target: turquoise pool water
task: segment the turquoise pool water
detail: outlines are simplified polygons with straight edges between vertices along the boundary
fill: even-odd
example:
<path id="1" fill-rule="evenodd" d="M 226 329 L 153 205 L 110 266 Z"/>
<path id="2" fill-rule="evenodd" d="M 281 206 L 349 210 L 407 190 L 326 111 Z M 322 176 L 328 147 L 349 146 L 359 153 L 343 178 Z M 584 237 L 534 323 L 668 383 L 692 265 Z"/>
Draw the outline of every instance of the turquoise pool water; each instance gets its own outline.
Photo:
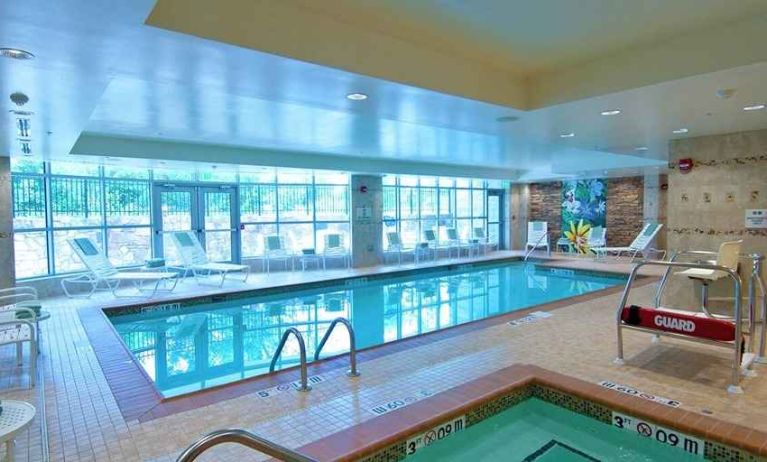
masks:
<path id="1" fill-rule="evenodd" d="M 295 326 L 305 337 L 308 356 L 312 357 L 330 322 L 337 317 L 345 317 L 352 322 L 360 349 L 606 288 L 624 283 L 625 277 L 543 268 L 530 263 L 512 262 L 506 264 L 471 266 L 461 269 L 442 270 L 368 281 L 357 279 L 333 286 L 164 311 L 110 316 L 111 321 L 126 345 L 163 395 L 174 396 L 266 373 L 284 329 Z M 341 326 L 332 335 L 323 351 L 323 356 L 348 351 L 348 336 Z M 277 368 L 295 365 L 298 361 L 298 345 L 292 340 L 287 344 Z"/>
<path id="2" fill-rule="evenodd" d="M 700 456 L 687 453 L 684 448 L 684 435 L 663 436 L 664 441 L 677 441 L 676 446 L 639 435 L 635 432 L 623 430 L 537 399 L 531 398 L 501 413 L 443 439 L 431 438 L 432 443 L 416 449 L 406 460 L 415 462 L 424 461 L 456 462 L 460 461 L 491 462 L 495 461 L 554 462 L 590 462 L 613 461 L 637 462 L 642 461 L 683 462 L 701 460 Z M 692 450 L 689 442 L 687 448 Z"/>

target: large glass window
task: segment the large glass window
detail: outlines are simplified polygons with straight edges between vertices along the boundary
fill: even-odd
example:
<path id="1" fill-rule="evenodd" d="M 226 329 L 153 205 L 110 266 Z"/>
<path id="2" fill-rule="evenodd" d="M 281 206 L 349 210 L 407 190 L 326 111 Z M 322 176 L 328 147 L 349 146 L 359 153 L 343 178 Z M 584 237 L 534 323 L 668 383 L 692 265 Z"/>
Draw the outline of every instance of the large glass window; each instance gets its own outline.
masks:
<path id="1" fill-rule="evenodd" d="M 271 234 L 279 234 L 284 240 L 287 247 L 296 252 L 306 249 L 314 249 L 318 252 L 323 251 L 325 235 L 329 233 L 342 233 L 346 247 L 350 245 L 349 210 L 350 206 L 349 175 L 344 173 L 291 170 L 267 171 L 240 174 L 240 196 L 241 222 L 244 227 L 241 237 L 243 258 L 264 255 L 264 237 Z"/>
<path id="2" fill-rule="evenodd" d="M 16 273 L 18 278 L 35 277 L 83 270 L 83 266 L 70 247 L 68 240 L 77 237 L 90 237 L 116 266 L 141 265 L 151 254 L 150 173 L 148 169 L 104 167 L 93 164 L 58 162 L 46 164 L 13 159 L 12 165 L 12 192 Z"/>
<path id="3" fill-rule="evenodd" d="M 345 246 L 350 246 L 350 204 L 349 175 L 341 172 L 315 172 L 304 170 L 279 170 L 272 168 L 239 172 L 222 170 L 200 171 L 177 169 L 155 169 L 63 162 L 44 163 L 12 159 L 12 190 L 16 273 L 20 279 L 81 271 L 83 267 L 67 241 L 75 237 L 90 237 L 116 267 L 139 265 L 152 256 L 152 181 L 237 183 L 239 178 L 242 257 L 260 256 L 264 254 L 264 235 L 280 234 L 293 251 L 314 247 L 317 252 L 323 251 L 325 234 L 342 233 Z M 189 204 L 161 204 L 163 219 L 182 218 L 176 208 L 188 214 Z"/>
<path id="4" fill-rule="evenodd" d="M 460 238 L 465 240 L 473 238 L 473 228 L 482 228 L 487 232 L 487 213 L 486 209 L 487 191 L 487 183 L 482 180 L 388 175 L 383 178 L 383 220 L 384 242 L 386 242 L 386 234 L 390 232 L 398 232 L 402 241 L 405 246 L 412 246 L 424 241 L 424 231 L 433 230 L 438 240 L 447 240 L 447 229 L 455 228 Z"/>

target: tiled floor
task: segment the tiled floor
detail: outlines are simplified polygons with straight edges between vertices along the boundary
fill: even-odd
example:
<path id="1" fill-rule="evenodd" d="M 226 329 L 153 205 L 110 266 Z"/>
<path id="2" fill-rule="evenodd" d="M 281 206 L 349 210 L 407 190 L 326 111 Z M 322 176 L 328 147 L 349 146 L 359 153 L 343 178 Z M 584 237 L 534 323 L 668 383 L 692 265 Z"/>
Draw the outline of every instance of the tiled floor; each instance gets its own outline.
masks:
<path id="1" fill-rule="evenodd" d="M 25 399 L 41 406 L 40 392 L 44 388 L 50 460 L 83 461 L 175 460 L 180 450 L 203 434 L 219 428 L 245 428 L 289 447 L 298 447 L 353 425 L 376 418 L 371 409 L 390 400 L 436 393 L 515 363 L 530 363 L 592 382 L 607 379 L 681 401 L 683 409 L 699 412 L 704 410 L 718 418 L 767 431 L 767 380 L 762 376 L 744 380 L 745 395 L 732 396 L 725 393 L 730 355 L 727 350 L 668 339 L 654 345 L 646 334 L 628 332 L 626 338 L 627 365 L 618 368 L 611 363 L 615 353 L 614 313 L 619 295 L 614 293 L 596 299 L 570 305 L 554 311 L 554 316 L 534 324 L 512 327 L 504 323 L 416 345 L 360 362 L 361 378 L 351 379 L 345 376 L 345 366 L 322 372 L 326 382 L 318 383 L 310 393 L 287 392 L 264 399 L 251 394 L 143 422 L 123 418 L 77 314 L 77 307 L 85 305 L 98 306 L 111 298 L 103 294 L 89 301 L 73 301 L 61 298 L 46 300 L 44 306 L 55 314 L 44 326 L 43 349 L 40 365 L 44 386 L 26 391 L 26 378 L 14 365 L 12 348 L 0 350 L 0 396 L 4 399 Z M 255 287 L 329 277 L 370 274 L 380 269 L 297 273 L 254 277 L 248 285 Z M 17 460 L 43 460 L 40 418 L 17 442 Z M 629 265 L 581 260 L 556 263 L 602 270 L 626 271 Z M 224 445 L 206 455 L 205 460 L 220 460 L 245 454 L 241 448 Z M 655 285 L 649 284 L 634 290 L 638 301 L 650 301 Z M 180 284 L 178 296 L 199 289 L 192 283 Z M 292 382 L 296 374 L 290 370 L 280 377 Z M 242 286 L 232 281 L 225 289 L 231 290 Z"/>

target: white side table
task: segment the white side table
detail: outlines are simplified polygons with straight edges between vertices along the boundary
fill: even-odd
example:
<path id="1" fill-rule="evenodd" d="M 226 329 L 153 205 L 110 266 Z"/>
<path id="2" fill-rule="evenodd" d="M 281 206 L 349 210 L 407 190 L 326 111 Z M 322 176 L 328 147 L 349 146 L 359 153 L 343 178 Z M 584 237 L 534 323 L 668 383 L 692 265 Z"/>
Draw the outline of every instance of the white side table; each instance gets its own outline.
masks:
<path id="1" fill-rule="evenodd" d="M 4 443 L 6 448 L 6 462 L 12 462 L 14 459 L 14 452 L 15 436 L 30 425 L 36 414 L 36 410 L 34 406 L 24 401 L 8 400 L 3 400 L 0 403 L 3 409 L 2 414 L 0 414 L 0 443 Z"/>

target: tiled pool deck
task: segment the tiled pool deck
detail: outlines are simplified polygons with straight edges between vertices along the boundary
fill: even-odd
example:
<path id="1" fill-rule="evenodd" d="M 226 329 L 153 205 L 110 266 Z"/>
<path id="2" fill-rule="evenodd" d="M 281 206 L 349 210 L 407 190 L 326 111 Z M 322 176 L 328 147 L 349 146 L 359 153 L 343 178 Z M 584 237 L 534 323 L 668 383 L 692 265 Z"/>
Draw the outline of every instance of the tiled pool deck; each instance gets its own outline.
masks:
<path id="1" fill-rule="evenodd" d="M 43 388 L 51 460 L 80 461 L 171 461 L 186 446 L 208 431 L 224 428 L 244 428 L 289 447 L 300 447 L 347 428 L 378 418 L 372 409 L 391 400 L 412 396 L 438 393 L 515 364 L 530 364 L 592 382 L 609 380 L 682 402 L 682 409 L 702 416 L 701 411 L 720 420 L 767 432 L 767 383 L 764 372 L 743 382 L 745 394 L 734 397 L 726 393 L 730 355 L 728 350 L 667 339 L 653 345 L 646 333 L 626 332 L 627 365 L 614 367 L 615 343 L 614 312 L 619 295 L 612 290 L 595 295 L 549 306 L 555 316 L 536 323 L 514 327 L 497 318 L 363 352 L 359 355 L 361 378 L 346 378 L 346 357 L 308 366 L 310 375 L 321 373 L 325 380 L 308 393 L 287 392 L 261 399 L 253 391 L 297 379 L 298 372 L 291 370 L 246 383 L 162 403 L 148 402 L 140 388 L 131 388 L 133 361 L 119 355 L 109 358 L 97 340 L 98 358 L 81 320 L 89 311 L 115 303 L 106 293 L 89 300 L 47 299 L 44 304 L 54 315 L 43 326 L 43 342 L 40 366 L 44 386 L 27 391 L 27 376 L 15 367 L 12 347 L 0 350 L 0 399 L 26 399 L 41 408 Z M 360 270 L 255 275 L 247 285 L 254 288 L 328 278 L 376 274 L 390 269 L 375 268 Z M 17 441 L 17 460 L 44 460 L 40 418 Z M 616 263 L 597 263 L 590 260 L 557 260 L 551 264 L 577 268 L 626 272 L 630 266 Z M 241 459 L 258 460 L 252 453 L 229 444 L 207 453 L 203 460 Z M 631 293 L 640 302 L 650 302 L 656 285 L 646 284 Z M 191 280 L 179 285 L 177 297 L 201 292 Z M 240 290 L 241 283 L 229 282 L 223 291 Z M 492 258 L 515 256 L 513 252 L 498 252 Z M 124 378 L 113 374 L 124 368 Z M 523 311 L 506 316 L 523 316 Z M 112 367 L 101 367 L 108 360 Z"/>

